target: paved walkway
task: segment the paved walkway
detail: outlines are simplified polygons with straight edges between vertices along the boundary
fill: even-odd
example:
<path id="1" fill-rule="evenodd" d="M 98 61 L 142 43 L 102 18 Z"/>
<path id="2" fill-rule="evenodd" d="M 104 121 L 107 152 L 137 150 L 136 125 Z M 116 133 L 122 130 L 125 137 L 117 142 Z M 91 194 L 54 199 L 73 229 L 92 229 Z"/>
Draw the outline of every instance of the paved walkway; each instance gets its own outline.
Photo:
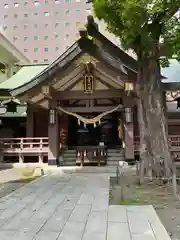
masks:
<path id="1" fill-rule="evenodd" d="M 108 194 L 109 182 L 107 174 L 81 174 L 65 175 L 61 176 L 57 174 L 43 177 L 31 183 L 16 191 L 10 196 L 0 199 L 0 239 L 3 240 L 89 240 L 131 240 L 166 240 L 170 239 L 155 212 L 151 206 L 142 207 L 108 206 Z"/>

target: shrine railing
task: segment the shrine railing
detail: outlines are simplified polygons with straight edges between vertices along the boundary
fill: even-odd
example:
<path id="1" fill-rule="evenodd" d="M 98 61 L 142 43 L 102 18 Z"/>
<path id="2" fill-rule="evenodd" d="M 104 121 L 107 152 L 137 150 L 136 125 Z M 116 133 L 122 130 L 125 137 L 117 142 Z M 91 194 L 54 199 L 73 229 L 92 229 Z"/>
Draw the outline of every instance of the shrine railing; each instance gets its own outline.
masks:
<path id="1" fill-rule="evenodd" d="M 101 165 L 105 165 L 107 162 L 107 147 L 105 146 L 78 146 L 76 149 L 76 164 L 79 164 L 83 166 L 85 164 L 95 164 L 99 166 Z"/>
<path id="2" fill-rule="evenodd" d="M 180 135 L 169 135 L 168 138 L 170 150 L 172 152 L 180 152 Z M 136 136 L 134 139 L 134 145 L 135 153 L 139 153 L 140 149 L 140 140 L 139 136 Z"/>
<path id="3" fill-rule="evenodd" d="M 24 156 L 38 156 L 39 158 L 39 162 L 43 161 L 43 156 L 48 154 L 49 143 L 48 142 L 48 138 L 39 138 L 33 137 L 35 138 L 0 138 L 0 152 L 1 160 L 3 161 L 4 156 L 19 156 L 19 162 L 23 162 L 24 158 Z"/>

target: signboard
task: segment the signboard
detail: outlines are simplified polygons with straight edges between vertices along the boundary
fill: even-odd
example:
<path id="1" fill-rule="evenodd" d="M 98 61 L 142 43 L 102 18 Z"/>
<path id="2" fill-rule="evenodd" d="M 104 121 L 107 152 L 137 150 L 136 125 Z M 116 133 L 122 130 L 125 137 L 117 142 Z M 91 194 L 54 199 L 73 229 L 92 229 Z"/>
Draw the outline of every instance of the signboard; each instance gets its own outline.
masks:
<path id="1" fill-rule="evenodd" d="M 91 74 L 86 74 L 84 77 L 84 92 L 87 93 L 93 93 L 94 89 L 94 76 Z"/>

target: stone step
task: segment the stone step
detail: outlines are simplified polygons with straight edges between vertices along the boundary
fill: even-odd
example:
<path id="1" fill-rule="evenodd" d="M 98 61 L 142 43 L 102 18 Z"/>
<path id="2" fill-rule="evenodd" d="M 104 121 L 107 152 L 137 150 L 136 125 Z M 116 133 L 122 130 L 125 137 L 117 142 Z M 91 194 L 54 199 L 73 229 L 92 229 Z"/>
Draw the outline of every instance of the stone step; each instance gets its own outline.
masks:
<path id="1" fill-rule="evenodd" d="M 124 156 L 115 156 L 111 157 L 109 156 L 108 155 L 107 160 L 112 161 L 113 160 L 124 159 Z"/>
<path id="2" fill-rule="evenodd" d="M 76 158 L 76 155 L 64 155 L 63 153 L 63 158 Z"/>

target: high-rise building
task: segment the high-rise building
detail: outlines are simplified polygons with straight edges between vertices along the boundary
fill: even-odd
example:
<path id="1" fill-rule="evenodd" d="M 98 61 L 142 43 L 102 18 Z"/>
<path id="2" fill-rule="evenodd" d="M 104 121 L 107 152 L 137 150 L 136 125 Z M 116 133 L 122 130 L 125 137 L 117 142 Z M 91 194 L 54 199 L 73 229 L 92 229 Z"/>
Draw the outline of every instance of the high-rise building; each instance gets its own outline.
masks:
<path id="1" fill-rule="evenodd" d="M 86 0 L 0 0 L 0 20 L 1 32 L 20 50 L 34 63 L 51 62 L 69 47 L 79 36 L 78 29 L 85 24 L 87 15 L 91 13 L 91 5 L 86 3 Z"/>

